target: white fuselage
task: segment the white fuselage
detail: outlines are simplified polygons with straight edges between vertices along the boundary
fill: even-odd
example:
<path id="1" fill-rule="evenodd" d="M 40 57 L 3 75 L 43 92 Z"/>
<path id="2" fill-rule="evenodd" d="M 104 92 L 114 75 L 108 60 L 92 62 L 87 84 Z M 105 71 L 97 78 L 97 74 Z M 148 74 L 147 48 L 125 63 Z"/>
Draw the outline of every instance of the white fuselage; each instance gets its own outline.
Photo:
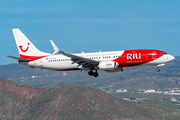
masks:
<path id="1" fill-rule="evenodd" d="M 63 55 L 49 55 L 49 56 L 30 62 L 21 62 L 21 64 L 26 65 L 32 67 L 40 68 L 43 69 L 59 71 L 74 70 L 82 69 L 83 70 L 89 70 L 89 67 L 88 69 L 84 69 L 76 63 L 73 64 L 73 62 L 70 58 Z M 111 61 L 112 61 L 120 56 L 125 52 L 123 51 L 111 51 L 109 52 L 101 52 L 85 53 L 73 54 L 75 55 L 90 59 L 96 60 L 100 62 Z M 168 54 L 166 54 L 152 61 L 138 65 L 136 66 L 152 66 L 164 64 L 171 61 L 174 57 Z"/>

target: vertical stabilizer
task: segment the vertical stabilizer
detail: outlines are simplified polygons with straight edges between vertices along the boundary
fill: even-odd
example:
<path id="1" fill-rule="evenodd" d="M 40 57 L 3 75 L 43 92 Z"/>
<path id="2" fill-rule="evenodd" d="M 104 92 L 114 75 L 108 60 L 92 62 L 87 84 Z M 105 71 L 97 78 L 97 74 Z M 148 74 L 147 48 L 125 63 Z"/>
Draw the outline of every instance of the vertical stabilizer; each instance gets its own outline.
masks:
<path id="1" fill-rule="evenodd" d="M 21 58 L 25 58 L 30 59 L 33 57 L 40 57 L 49 55 L 51 54 L 42 52 L 36 48 L 26 36 L 17 28 L 16 29 L 12 29 L 13 34 L 15 39 L 18 50 L 21 57 Z"/>

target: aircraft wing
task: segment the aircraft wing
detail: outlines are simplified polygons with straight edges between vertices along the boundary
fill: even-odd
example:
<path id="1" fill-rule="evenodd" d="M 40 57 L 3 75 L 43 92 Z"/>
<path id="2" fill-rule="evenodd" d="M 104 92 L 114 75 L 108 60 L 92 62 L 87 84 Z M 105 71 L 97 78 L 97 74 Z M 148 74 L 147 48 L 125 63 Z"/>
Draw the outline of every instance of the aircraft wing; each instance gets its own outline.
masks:
<path id="1" fill-rule="evenodd" d="M 6 57 L 7 57 L 17 60 L 21 62 L 27 62 L 32 61 L 30 59 L 26 59 L 17 57 L 11 56 L 6 55 Z"/>
<path id="2" fill-rule="evenodd" d="M 70 59 L 74 62 L 71 64 L 77 63 L 79 67 L 81 64 L 83 67 L 88 68 L 96 67 L 99 63 L 99 61 L 86 58 L 71 54 L 64 52 L 58 49 L 58 48 L 54 43 L 52 40 L 50 40 L 53 47 L 55 51 L 54 53 L 58 53 L 57 52 L 61 54 L 70 58 L 72 58 Z"/>

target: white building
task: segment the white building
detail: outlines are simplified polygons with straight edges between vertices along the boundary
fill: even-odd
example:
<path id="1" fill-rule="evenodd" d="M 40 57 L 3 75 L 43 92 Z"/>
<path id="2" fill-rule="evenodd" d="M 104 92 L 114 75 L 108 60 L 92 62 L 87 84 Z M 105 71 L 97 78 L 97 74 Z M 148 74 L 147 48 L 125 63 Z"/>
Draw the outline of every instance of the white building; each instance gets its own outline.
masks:
<path id="1" fill-rule="evenodd" d="M 153 89 L 146 89 L 144 93 L 155 93 L 157 92 Z"/>
<path id="2" fill-rule="evenodd" d="M 126 88 L 125 90 L 123 89 L 122 89 L 118 89 L 114 92 L 127 92 Z"/>

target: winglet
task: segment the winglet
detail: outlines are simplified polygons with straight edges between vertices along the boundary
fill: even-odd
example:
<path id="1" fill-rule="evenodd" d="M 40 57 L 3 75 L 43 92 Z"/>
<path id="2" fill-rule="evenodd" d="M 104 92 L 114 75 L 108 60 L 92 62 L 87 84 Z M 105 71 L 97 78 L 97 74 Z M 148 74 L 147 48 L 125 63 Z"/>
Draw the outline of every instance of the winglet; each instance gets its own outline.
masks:
<path id="1" fill-rule="evenodd" d="M 53 41 L 51 39 L 50 41 L 55 52 L 52 54 L 54 54 L 60 51 Z"/>

